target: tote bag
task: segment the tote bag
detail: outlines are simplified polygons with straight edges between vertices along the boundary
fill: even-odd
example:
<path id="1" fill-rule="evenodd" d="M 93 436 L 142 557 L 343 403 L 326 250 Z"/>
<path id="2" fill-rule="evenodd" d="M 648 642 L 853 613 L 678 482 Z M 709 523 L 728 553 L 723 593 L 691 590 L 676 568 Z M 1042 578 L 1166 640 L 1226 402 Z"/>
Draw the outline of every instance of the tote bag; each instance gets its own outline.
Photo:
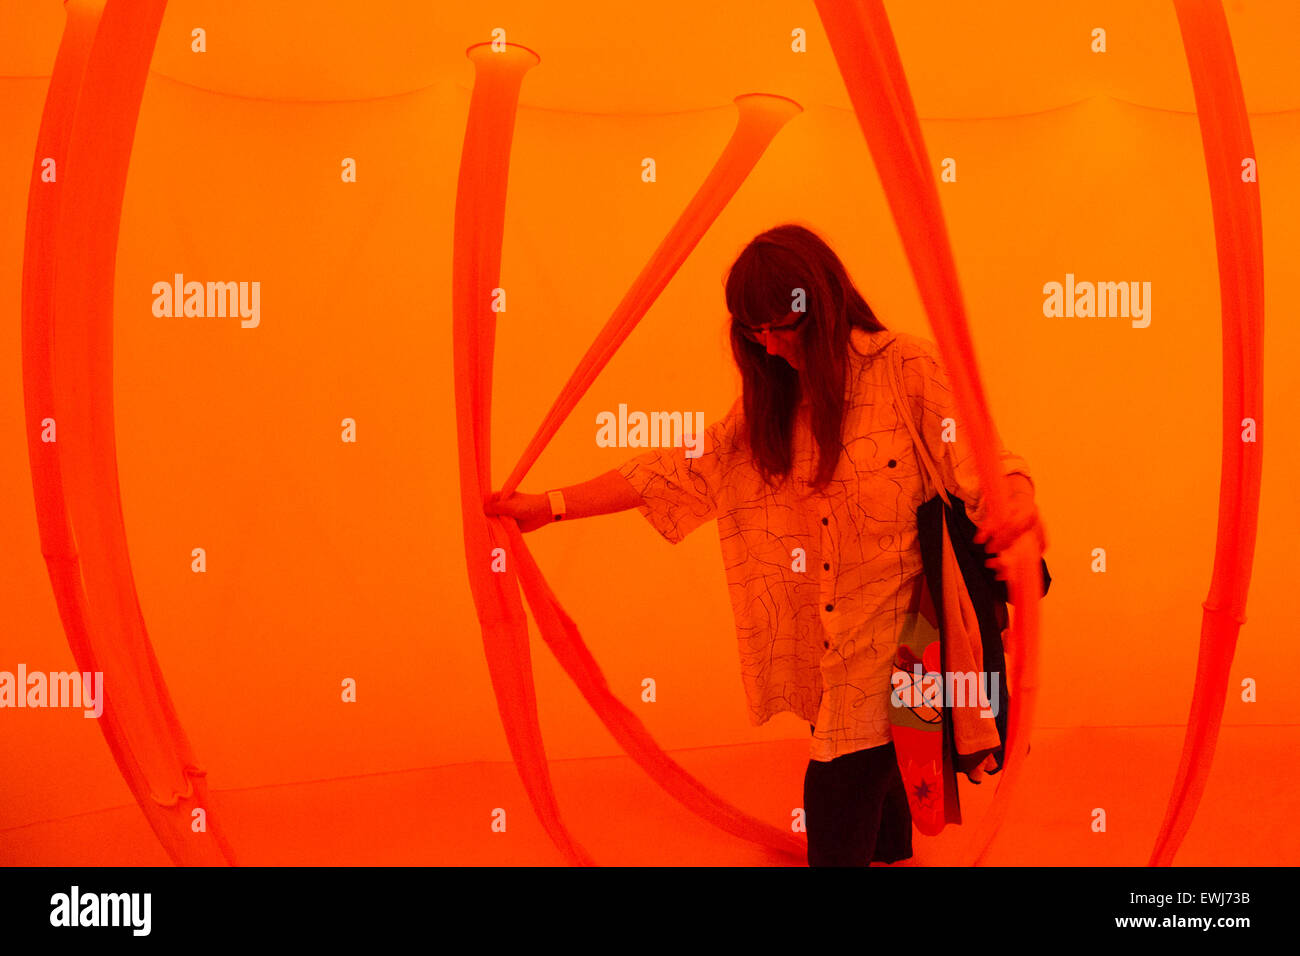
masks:
<path id="1" fill-rule="evenodd" d="M 890 713 L 893 737 L 914 823 L 922 834 L 934 835 L 948 823 L 961 823 L 957 784 L 957 771 L 969 774 L 991 754 L 999 771 L 1003 763 L 1010 695 L 1001 633 L 1007 624 L 1007 587 L 985 563 L 993 555 L 973 540 L 976 528 L 961 497 L 947 492 L 902 396 L 901 351 L 891 345 L 885 358 L 894 404 L 911 437 L 921 470 L 925 499 L 916 512 L 925 583 L 919 590 L 919 600 L 907 615 L 894 662 Z M 1040 561 L 1046 595 L 1050 580 L 1045 561 Z"/>

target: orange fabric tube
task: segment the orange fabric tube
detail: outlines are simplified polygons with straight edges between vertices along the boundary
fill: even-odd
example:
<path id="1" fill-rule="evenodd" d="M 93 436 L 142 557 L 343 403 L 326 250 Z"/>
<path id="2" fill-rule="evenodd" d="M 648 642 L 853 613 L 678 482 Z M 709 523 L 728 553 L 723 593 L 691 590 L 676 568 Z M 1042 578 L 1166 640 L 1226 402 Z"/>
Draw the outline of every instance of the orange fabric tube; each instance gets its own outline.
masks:
<path id="1" fill-rule="evenodd" d="M 1166 812 L 1148 864 L 1170 865 L 1194 817 L 1211 767 L 1226 698 L 1229 671 L 1245 609 L 1256 538 L 1262 469 L 1264 297 L 1261 208 L 1258 184 L 1243 177 L 1243 160 L 1255 157 L 1249 121 L 1226 18 L 1218 0 L 1174 0 L 1194 91 L 1213 211 L 1221 298 L 1223 357 L 1222 448 L 1217 536 L 1211 584 L 1204 607 L 1197 667 L 1183 749 Z M 1246 417 L 1255 421 L 1255 441 L 1244 441 L 1242 431 Z"/>
<path id="2" fill-rule="evenodd" d="M 712 171 L 629 289 L 561 391 L 503 487 L 503 497 L 511 494 L 576 404 L 665 287 L 707 229 L 746 178 L 776 133 L 803 108 L 786 97 L 764 94 L 746 94 L 734 98 L 739 112 L 738 124 Z"/>
<path id="3" fill-rule="evenodd" d="M 804 843 L 792 834 L 749 817 L 703 786 L 663 753 L 638 719 L 611 692 L 571 618 L 563 611 L 530 554 L 516 525 L 482 510 L 490 491 L 489 438 L 491 362 L 495 327 L 489 296 L 498 282 L 510 143 L 519 88 L 524 72 L 539 61 L 531 51 L 512 46 L 493 54 L 485 43 L 468 51 L 477 71 L 461 163 L 456 212 L 453 312 L 458 430 L 467 566 L 497 700 L 511 750 L 532 803 L 548 834 L 572 863 L 592 862 L 561 821 L 549 778 L 538 724 L 526 624 L 518 592 L 521 583 L 545 640 L 610 732 L 656 783 L 698 815 L 731 833 L 796 858 L 805 854 Z M 506 494 L 515 487 L 585 391 L 675 273 L 762 154 L 772 137 L 801 108 L 784 97 L 754 95 L 737 97 L 741 121 L 712 172 L 644 268 L 566 384 L 506 484 Z M 506 574 L 490 571 L 493 551 L 500 547 L 507 556 Z"/>
<path id="4" fill-rule="evenodd" d="M 216 865 L 234 861 L 208 803 L 206 783 L 173 706 L 148 637 L 136 595 L 125 536 L 118 483 L 113 411 L 113 288 L 120 213 L 139 106 L 165 4 L 164 0 L 65 3 L 68 20 L 45 103 L 30 187 L 23 278 L 23 366 L 29 449 L 39 532 L 60 616 L 79 670 L 104 673 L 104 707 L 99 726 L 129 787 L 170 858 L 178 864 Z M 46 417 L 56 422 L 57 442 L 41 441 Z M 56 180 L 42 182 L 44 159 L 55 160 Z M 196 809 L 204 809 L 204 826 L 197 829 Z"/>
<path id="5" fill-rule="evenodd" d="M 788 98 L 751 93 L 735 98 L 739 113 L 738 125 L 714 168 L 630 288 L 565 385 L 507 482 L 505 494 L 513 489 L 592 382 L 651 305 L 754 166 L 773 137 L 801 108 Z M 518 562 L 521 582 L 544 639 L 612 735 L 659 786 L 697 815 L 729 833 L 793 858 L 804 859 L 807 845 L 792 834 L 748 816 L 709 790 L 663 753 L 639 719 L 612 694 L 571 618 L 564 612 L 531 557 L 516 526 L 505 524 Z"/>
<path id="6" fill-rule="evenodd" d="M 576 625 L 559 604 L 525 546 L 517 525 L 509 524 L 506 529 L 514 545 L 514 552 L 521 564 L 520 579 L 543 636 L 559 661 L 602 721 L 621 746 L 659 786 L 693 812 L 728 833 L 764 846 L 794 859 L 803 860 L 806 856 L 806 844 L 792 834 L 755 819 L 739 810 L 694 778 L 660 749 L 642 723 L 610 690 L 594 658 L 583 641 Z"/>
<path id="7" fill-rule="evenodd" d="M 541 60 L 534 52 L 516 44 L 503 45 L 499 52 L 488 43 L 471 46 L 467 52 L 476 70 L 462 152 L 455 209 L 452 288 L 454 373 L 463 528 L 469 582 L 480 623 L 489 672 L 507 741 L 527 795 L 545 831 L 570 863 L 589 866 L 591 859 L 563 825 L 551 783 L 537 713 L 526 620 L 514 576 L 492 573 L 489 567 L 495 549 L 510 550 L 504 531 L 489 522 L 481 507 L 490 490 L 490 395 L 495 319 L 489 303 L 499 278 L 510 148 L 519 92 L 524 74 Z"/>
<path id="8" fill-rule="evenodd" d="M 981 384 L 943 215 L 920 128 L 888 19 L 880 0 L 817 0 L 817 7 L 872 156 L 954 390 L 955 399 L 972 447 L 990 515 L 1005 510 L 1008 490 L 998 465 L 995 436 Z M 995 797 L 975 836 L 976 864 L 983 862 L 1005 814 L 1029 741 L 1037 690 L 1038 598 L 1042 587 L 1037 556 L 1017 563 L 1009 571 L 1009 588 L 1015 611 L 1012 621 L 1010 683 L 1017 700 L 1009 715 L 1004 767 Z"/>

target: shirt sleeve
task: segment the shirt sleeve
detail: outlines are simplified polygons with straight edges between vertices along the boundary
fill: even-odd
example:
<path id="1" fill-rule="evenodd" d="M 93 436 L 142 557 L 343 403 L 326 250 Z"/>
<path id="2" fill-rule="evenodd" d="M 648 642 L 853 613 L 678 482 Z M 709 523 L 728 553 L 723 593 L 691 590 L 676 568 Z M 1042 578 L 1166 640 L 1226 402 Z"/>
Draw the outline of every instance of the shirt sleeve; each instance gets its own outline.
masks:
<path id="1" fill-rule="evenodd" d="M 916 337 L 917 346 L 910 357 L 905 353 L 904 380 L 917 414 L 915 418 L 923 441 L 938 468 L 946 490 L 959 496 L 967 504 L 969 516 L 978 526 L 984 517 L 984 503 L 974 454 L 967 429 L 963 428 L 952 388 L 935 343 Z M 1020 474 L 1033 483 L 1028 463 L 1024 458 L 1004 448 L 994 425 L 994 438 L 999 454 L 1003 474 Z"/>
<path id="2" fill-rule="evenodd" d="M 724 418 L 706 427 L 698 456 L 687 457 L 687 447 L 664 447 L 652 449 L 625 462 L 616 469 L 641 495 L 644 503 L 637 509 L 663 537 L 675 545 L 696 528 L 717 517 L 728 468 L 735 462 L 735 447 L 743 400 L 738 398 Z"/>

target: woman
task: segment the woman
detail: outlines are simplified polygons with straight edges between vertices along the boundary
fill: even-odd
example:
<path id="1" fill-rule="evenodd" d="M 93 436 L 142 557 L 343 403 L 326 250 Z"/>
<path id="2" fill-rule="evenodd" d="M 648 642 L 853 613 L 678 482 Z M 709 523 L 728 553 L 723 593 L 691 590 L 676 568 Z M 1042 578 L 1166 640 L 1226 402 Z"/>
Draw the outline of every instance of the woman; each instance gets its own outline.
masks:
<path id="1" fill-rule="evenodd" d="M 921 338 L 885 329 L 854 286 L 838 257 L 820 237 L 804 227 L 787 223 L 760 234 L 741 252 L 725 282 L 732 350 L 744 389 L 726 416 L 708 428 L 698 457 L 674 447 L 655 448 L 590 481 L 543 494 L 492 495 L 484 510 L 513 517 L 525 533 L 552 522 L 636 508 L 673 544 L 707 520 L 717 518 L 752 724 L 758 725 L 787 709 L 811 722 L 812 744 L 803 793 L 810 865 L 865 865 L 911 857 L 911 817 L 891 736 L 889 715 L 890 675 L 901 630 L 918 611 L 924 580 L 915 511 L 925 499 L 920 465 L 889 388 L 887 348 L 901 349 L 907 408 L 948 489 L 962 496 L 989 552 L 1046 545 L 1026 461 L 1004 450 L 1000 454 L 1014 494 L 1008 513 L 997 528 L 985 516 L 974 464 L 935 345 Z"/>

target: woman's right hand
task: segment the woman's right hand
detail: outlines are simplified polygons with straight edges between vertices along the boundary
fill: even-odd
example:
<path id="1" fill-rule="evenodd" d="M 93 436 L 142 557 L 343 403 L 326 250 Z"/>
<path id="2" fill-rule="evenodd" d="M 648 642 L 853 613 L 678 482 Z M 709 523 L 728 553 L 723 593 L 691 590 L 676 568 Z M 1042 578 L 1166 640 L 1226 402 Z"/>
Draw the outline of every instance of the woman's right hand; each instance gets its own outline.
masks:
<path id="1" fill-rule="evenodd" d="M 500 492 L 494 492 L 489 498 L 484 507 L 485 514 L 494 515 L 504 515 L 515 519 L 521 532 L 529 532 L 550 523 L 553 519 L 548 498 L 544 495 L 523 494 L 518 492 L 513 493 L 507 498 L 502 498 Z"/>

